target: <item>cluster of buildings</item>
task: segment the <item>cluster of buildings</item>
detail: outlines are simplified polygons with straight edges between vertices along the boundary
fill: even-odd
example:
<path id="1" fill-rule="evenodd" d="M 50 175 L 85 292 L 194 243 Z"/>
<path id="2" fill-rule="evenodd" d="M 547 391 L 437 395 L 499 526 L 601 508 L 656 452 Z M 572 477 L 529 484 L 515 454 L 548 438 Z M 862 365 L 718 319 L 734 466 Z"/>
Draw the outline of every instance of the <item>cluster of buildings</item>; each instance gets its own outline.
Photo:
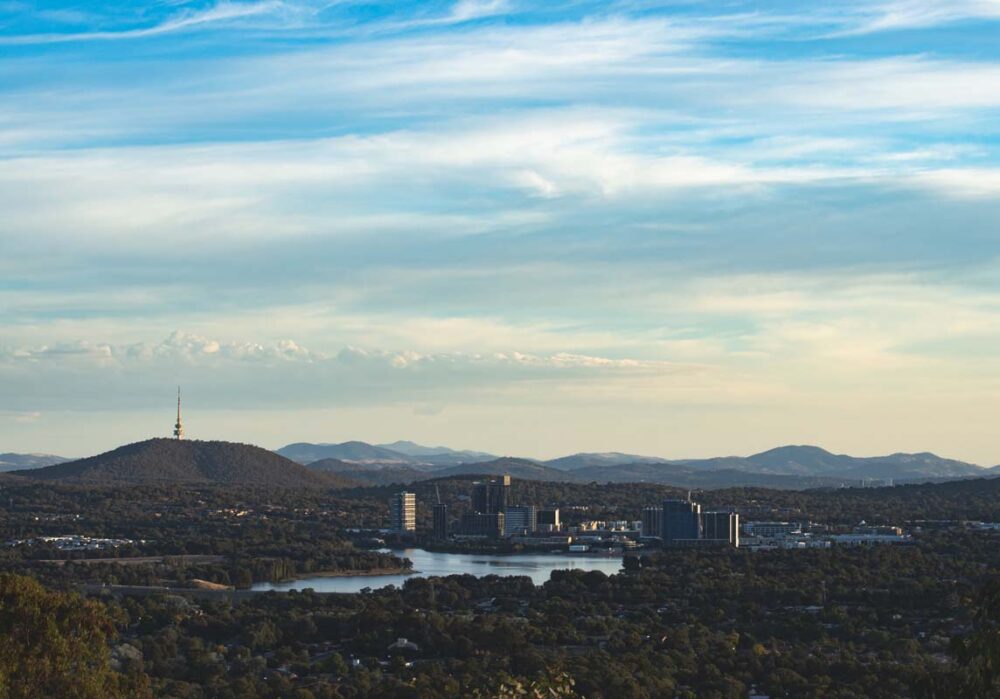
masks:
<path id="1" fill-rule="evenodd" d="M 75 535 L 67 535 L 65 536 L 44 536 L 25 539 L 16 539 L 5 542 L 8 547 L 29 546 L 41 544 L 51 545 L 60 551 L 87 551 L 110 550 L 134 544 L 143 544 L 144 540 L 97 538 Z"/>
<path id="2" fill-rule="evenodd" d="M 445 540 L 452 536 L 491 538 L 523 536 L 561 531 L 559 509 L 539 509 L 532 505 L 516 505 L 511 502 L 511 476 L 506 475 L 472 483 L 471 510 L 462 514 L 457 523 L 451 520 L 448 505 L 439 502 L 433 506 L 433 539 Z M 390 533 L 403 536 L 412 535 L 416 532 L 416 497 L 414 493 L 404 492 L 395 494 L 390 502 Z"/>
<path id="3" fill-rule="evenodd" d="M 505 475 L 473 483 L 470 501 L 472 507 L 455 522 L 450 518 L 448 506 L 439 501 L 433 508 L 433 538 L 442 541 L 451 538 L 506 538 L 528 545 L 566 545 L 572 550 L 587 550 L 591 547 L 636 548 L 644 538 L 648 544 L 655 540 L 666 546 L 739 545 L 739 514 L 727 511 L 703 512 L 700 505 L 689 500 L 666 500 L 658 507 L 645 508 L 641 522 L 585 522 L 573 527 L 565 528 L 560 520 L 560 510 L 556 508 L 540 509 L 532 505 L 513 504 L 511 500 L 511 476 Z M 390 532 L 400 536 L 413 536 L 416 532 L 416 497 L 414 493 L 403 492 L 395 494 L 390 502 Z"/>
<path id="4" fill-rule="evenodd" d="M 880 544 L 898 544 L 911 542 L 912 538 L 899 527 L 893 526 L 870 526 L 862 523 L 847 530 L 831 531 L 829 527 L 802 522 L 776 521 L 753 521 L 744 523 L 741 528 L 742 537 L 740 546 L 753 550 L 821 548 L 828 548 L 832 546 L 866 546 Z"/>
<path id="5" fill-rule="evenodd" d="M 444 539 L 451 535 L 470 537 L 506 537 L 527 536 L 542 532 L 550 533 L 561 531 L 559 509 L 539 509 L 532 505 L 519 505 L 511 503 L 511 476 L 504 475 L 499 477 L 473 483 L 471 497 L 471 510 L 462 515 L 454 531 L 450 531 L 450 522 L 445 515 L 440 516 L 440 526 L 435 526 L 433 534 L 436 539 Z M 436 508 L 445 507 L 439 504 Z"/>
<path id="6" fill-rule="evenodd" d="M 675 499 L 665 500 L 659 507 L 648 507 L 643 510 L 641 530 L 643 539 L 657 539 L 665 546 L 673 547 L 690 546 L 729 546 L 738 547 L 740 543 L 740 531 L 739 514 L 729 511 L 702 511 L 701 505 L 692 501 L 689 496 L 686 500 Z"/>
<path id="7" fill-rule="evenodd" d="M 864 478 L 860 480 L 859 485 L 862 488 L 869 488 L 894 487 L 894 479 L 890 478 L 885 479 L 875 478 Z"/>
<path id="8" fill-rule="evenodd" d="M 451 539 L 507 539 L 520 545 L 567 549 L 571 551 L 621 551 L 649 546 L 676 547 L 738 547 L 755 550 L 907 543 L 912 540 L 909 534 L 895 526 L 871 526 L 861 522 L 857 526 L 834 529 L 827 526 L 795 521 L 741 521 L 740 513 L 730 510 L 703 511 L 702 506 L 691 499 L 669 499 L 656 506 L 644 508 L 640 521 L 583 521 L 573 526 L 563 526 L 558 508 L 540 509 L 532 505 L 513 504 L 511 500 L 511 477 L 506 475 L 473 483 L 470 500 L 471 508 L 453 522 L 447 506 L 439 501 L 433 507 L 433 539 L 440 541 Z M 395 495 L 390 502 L 390 532 L 400 536 L 413 536 L 416 532 L 416 495 L 404 491 Z"/>

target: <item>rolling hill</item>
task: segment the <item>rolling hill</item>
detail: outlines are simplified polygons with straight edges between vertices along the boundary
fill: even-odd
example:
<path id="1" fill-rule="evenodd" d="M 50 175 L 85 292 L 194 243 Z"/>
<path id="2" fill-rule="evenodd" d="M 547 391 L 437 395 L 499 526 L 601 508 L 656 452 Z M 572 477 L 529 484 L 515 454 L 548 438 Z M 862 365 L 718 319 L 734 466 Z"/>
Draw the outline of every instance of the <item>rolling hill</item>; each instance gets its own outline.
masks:
<path id="1" fill-rule="evenodd" d="M 159 438 L 126 445 L 100 455 L 41 468 L 18 471 L 14 474 L 30 479 L 111 484 L 195 483 L 221 483 L 237 485 L 277 487 L 346 487 L 354 484 L 341 476 L 314 471 L 270 451 L 251 445 L 217 441 L 176 440 Z"/>
<path id="2" fill-rule="evenodd" d="M 358 441 L 350 441 L 337 444 L 316 444 L 303 442 L 290 444 L 277 450 L 277 453 L 300 463 L 307 464 L 326 459 L 336 459 L 342 461 L 361 464 L 406 465 L 425 470 L 431 470 L 460 464 L 495 460 L 496 456 L 482 452 L 450 449 L 446 447 L 428 447 L 407 441 L 398 441 L 391 444 L 375 445 Z"/>
<path id="3" fill-rule="evenodd" d="M 411 441 L 400 440 L 389 444 L 381 444 L 377 446 L 411 457 L 429 465 L 440 466 L 490 461 L 499 458 L 495 455 L 481 451 L 465 450 L 456 450 L 442 446 L 430 447 L 417 444 Z"/>
<path id="4" fill-rule="evenodd" d="M 976 465 L 945 458 L 929 453 L 910 454 L 900 453 L 877 457 L 855 457 L 831 453 L 819 447 L 805 445 L 793 446 L 780 447 L 746 457 L 725 457 L 710 459 L 674 461 L 670 463 L 705 469 L 731 469 L 740 471 L 781 475 L 815 476 L 853 480 L 868 478 L 892 478 L 905 480 L 976 477 L 984 475 L 987 471 Z"/>
<path id="5" fill-rule="evenodd" d="M 334 444 L 293 443 L 278 449 L 275 453 L 302 464 L 314 463 L 321 460 L 330 459 L 360 463 L 409 463 L 412 459 L 404 454 L 359 441 L 349 441 L 344 443 Z"/>
<path id="6" fill-rule="evenodd" d="M 432 477 L 428 472 L 420 470 L 404 465 L 363 464 L 347 462 L 335 459 L 325 459 L 305 465 L 308 469 L 321 472 L 335 474 L 361 485 L 374 485 L 407 484 Z"/>
<path id="7" fill-rule="evenodd" d="M 438 470 L 431 474 L 434 477 L 444 477 L 462 475 L 499 475 L 508 474 L 517 479 L 558 482 L 568 482 L 581 480 L 575 474 L 546 466 L 530 460 L 507 457 L 503 457 L 492 461 L 458 465 Z"/>
<path id="8" fill-rule="evenodd" d="M 934 481 L 992 475 L 991 470 L 927 453 L 915 454 L 896 454 L 880 457 L 855 457 L 833 454 L 815 446 L 785 446 L 747 457 L 722 457 L 664 462 L 647 461 L 635 463 L 597 464 L 575 468 L 571 473 L 578 478 L 602 482 L 648 482 L 695 488 L 760 487 L 804 489 L 819 487 L 854 486 L 866 479 L 891 479 L 902 482 Z"/>
<path id="9" fill-rule="evenodd" d="M 670 463 L 665 458 L 640 456 L 616 452 L 608 452 L 606 453 L 579 453 L 546 461 L 544 465 L 562 470 L 571 471 L 586 468 L 618 466 L 625 464 L 659 464 Z"/>
<path id="10" fill-rule="evenodd" d="M 863 463 L 851 469 L 846 469 L 842 472 L 848 477 L 879 478 L 891 478 L 899 480 L 910 480 L 924 478 L 954 478 L 981 477 L 988 474 L 989 470 L 963 462 L 941 457 L 931 453 L 923 453 L 911 454 L 899 453 L 888 456 L 863 459 Z"/>
<path id="11" fill-rule="evenodd" d="M 839 472 L 859 465 L 858 460 L 850 456 L 834 454 L 819 447 L 807 445 L 791 445 L 776 448 L 746 457 L 748 468 L 763 473 L 775 473 L 791 475 L 816 475 L 822 473 Z"/>

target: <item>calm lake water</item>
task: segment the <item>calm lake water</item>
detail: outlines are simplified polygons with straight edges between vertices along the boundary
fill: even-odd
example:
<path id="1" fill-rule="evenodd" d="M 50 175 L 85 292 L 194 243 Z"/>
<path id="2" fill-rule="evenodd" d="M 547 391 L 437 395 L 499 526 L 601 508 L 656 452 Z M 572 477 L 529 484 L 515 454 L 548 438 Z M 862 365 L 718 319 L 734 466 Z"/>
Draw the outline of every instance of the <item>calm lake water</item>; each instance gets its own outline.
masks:
<path id="1" fill-rule="evenodd" d="M 316 577 L 278 583 L 256 583 L 252 589 L 284 591 L 311 588 L 318 592 L 354 593 L 366 588 L 376 589 L 390 585 L 400 586 L 410 577 L 444 576 L 456 574 L 520 576 L 529 576 L 535 584 L 540 585 L 548 580 L 552 571 L 564 569 L 599 570 L 607 574 L 619 573 L 623 559 L 619 557 L 605 557 L 574 554 L 523 554 L 499 555 L 429 552 L 422 549 L 401 549 L 392 551 L 393 555 L 409 558 L 413 563 L 414 576 L 394 575 L 339 577 Z"/>

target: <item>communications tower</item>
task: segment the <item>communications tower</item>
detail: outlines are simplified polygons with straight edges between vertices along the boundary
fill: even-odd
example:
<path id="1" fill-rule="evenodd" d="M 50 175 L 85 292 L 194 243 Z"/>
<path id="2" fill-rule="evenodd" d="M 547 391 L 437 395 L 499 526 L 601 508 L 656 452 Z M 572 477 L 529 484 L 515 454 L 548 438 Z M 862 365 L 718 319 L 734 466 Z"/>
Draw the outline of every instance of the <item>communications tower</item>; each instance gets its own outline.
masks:
<path id="1" fill-rule="evenodd" d="M 180 440 L 183 439 L 184 432 L 181 415 L 181 396 L 180 387 L 178 387 L 177 394 L 177 414 L 176 421 L 173 432 L 174 439 Z"/>

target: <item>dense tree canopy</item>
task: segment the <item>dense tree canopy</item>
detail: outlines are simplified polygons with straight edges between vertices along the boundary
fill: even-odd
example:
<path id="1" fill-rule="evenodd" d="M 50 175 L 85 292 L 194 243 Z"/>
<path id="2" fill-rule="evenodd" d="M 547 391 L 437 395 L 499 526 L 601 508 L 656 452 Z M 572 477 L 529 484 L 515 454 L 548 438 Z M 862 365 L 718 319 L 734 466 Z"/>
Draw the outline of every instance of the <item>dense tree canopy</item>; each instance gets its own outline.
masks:
<path id="1" fill-rule="evenodd" d="M 753 688 L 772 697 L 976 699 L 997 696 L 999 533 L 967 525 L 965 518 L 995 518 L 998 500 L 982 483 L 806 493 L 742 489 L 702 494 L 707 507 L 732 505 L 758 518 L 805 519 L 838 527 L 865 521 L 906 525 L 914 534 L 912 545 L 751 552 L 731 549 L 650 550 L 624 559 L 621 574 L 562 570 L 540 587 L 521 577 L 409 578 L 405 585 L 348 595 L 300 592 L 234 596 L 226 592 L 196 596 L 184 590 L 197 578 L 237 586 L 324 570 L 353 571 L 406 566 L 391 554 L 363 548 L 367 535 L 351 529 L 384 525 L 388 488 L 340 491 L 161 486 L 105 488 L 16 484 L 5 486 L 0 525 L 7 540 L 62 534 L 132 538 L 136 543 L 109 551 L 64 552 L 42 542 L 0 549 L 0 570 L 36 576 L 48 589 L 17 575 L 3 578 L 2 676 L 8 697 L 34 696 L 32 690 L 79 677 L 70 690 L 52 689 L 47 696 L 142 696 L 144 677 L 155 696 L 201 699 L 323 699 L 553 696 L 604 699 L 662 697 L 744 699 Z M 515 483 L 517 501 L 563 506 L 565 519 L 635 519 L 643 506 L 677 493 L 662 486 Z M 166 590 L 121 594 L 100 586 L 101 604 L 63 591 L 87 582 L 170 586 Z M 442 497 L 460 510 L 470 482 L 460 478 L 440 483 Z"/>
<path id="2" fill-rule="evenodd" d="M 141 697 L 149 694 L 144 676 L 135 674 L 128 677 L 111 669 L 108 641 L 116 635 L 112 620 L 104 606 L 98 602 L 67 593 L 48 591 L 33 579 L 4 573 L 0 578 L 0 697 L 12 699 L 43 697 L 60 697 L 68 699 L 104 699 Z"/>

